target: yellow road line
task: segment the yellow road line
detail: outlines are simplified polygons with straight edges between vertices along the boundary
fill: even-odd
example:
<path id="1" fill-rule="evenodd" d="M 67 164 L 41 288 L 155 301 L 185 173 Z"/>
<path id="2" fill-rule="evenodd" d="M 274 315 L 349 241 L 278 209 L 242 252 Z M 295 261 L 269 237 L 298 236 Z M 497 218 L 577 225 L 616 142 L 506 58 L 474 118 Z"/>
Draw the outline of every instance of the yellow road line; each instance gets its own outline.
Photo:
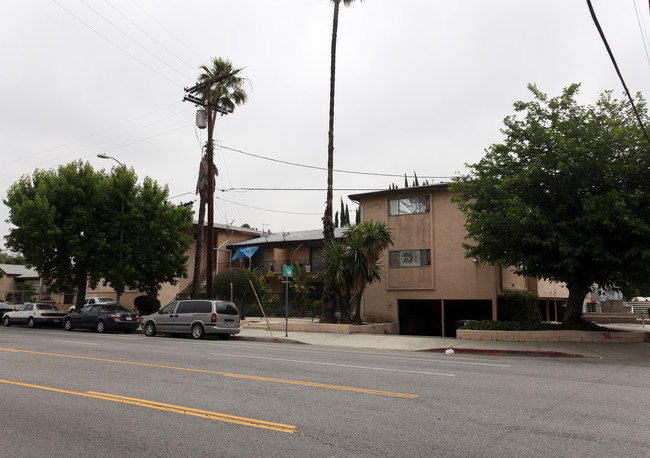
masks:
<path id="1" fill-rule="evenodd" d="M 0 348 L 0 351 L 35 354 L 41 355 L 62 357 L 87 360 L 105 362 L 134 365 L 183 371 L 203 373 L 243 379 L 281 383 L 304 386 L 353 392 L 411 399 L 418 397 L 418 395 L 377 390 L 326 384 L 296 380 L 282 379 L 266 377 L 205 370 L 162 365 L 127 361 L 116 360 L 52 353 L 12 349 Z"/>
<path id="2" fill-rule="evenodd" d="M 288 433 L 295 433 L 296 426 L 253 419 L 197 409 L 145 400 L 89 391 L 85 393 L 67 390 L 0 379 L 0 383 L 3 383 L 32 388 L 98 399 L 145 407 L 163 411 L 177 413 L 220 421 L 242 425 Z"/>

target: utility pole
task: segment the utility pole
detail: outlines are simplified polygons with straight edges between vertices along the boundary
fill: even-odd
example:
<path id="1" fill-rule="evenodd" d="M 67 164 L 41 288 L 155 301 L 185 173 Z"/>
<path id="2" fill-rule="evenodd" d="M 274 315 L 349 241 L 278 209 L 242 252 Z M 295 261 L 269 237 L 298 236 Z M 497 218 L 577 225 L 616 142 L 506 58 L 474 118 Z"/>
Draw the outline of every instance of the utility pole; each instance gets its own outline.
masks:
<path id="1" fill-rule="evenodd" d="M 230 112 L 217 105 L 212 103 L 212 87 L 229 78 L 233 74 L 229 73 L 223 75 L 219 75 L 199 83 L 191 88 L 184 89 L 187 94 L 182 101 L 189 101 L 199 106 L 206 108 L 207 114 L 208 131 L 207 152 L 208 178 L 208 196 L 207 203 L 208 219 L 206 239 L 206 275 L 207 279 L 206 290 L 207 298 L 212 299 L 214 295 L 213 292 L 213 247 L 214 212 L 213 208 L 215 183 L 214 178 L 213 141 L 213 133 L 215 117 L 216 113 L 229 114 Z M 207 101 L 196 94 L 202 95 L 207 93 Z"/>

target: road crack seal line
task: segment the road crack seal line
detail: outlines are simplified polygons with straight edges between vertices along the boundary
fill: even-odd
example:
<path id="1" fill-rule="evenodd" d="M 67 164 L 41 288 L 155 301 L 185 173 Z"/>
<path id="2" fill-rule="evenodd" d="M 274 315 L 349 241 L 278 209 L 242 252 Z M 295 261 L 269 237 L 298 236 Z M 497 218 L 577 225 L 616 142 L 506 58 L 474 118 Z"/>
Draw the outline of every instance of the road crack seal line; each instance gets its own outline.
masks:
<path id="1" fill-rule="evenodd" d="M 241 374 L 228 373 L 224 372 L 169 366 L 145 363 L 79 356 L 24 350 L 0 348 L 0 351 L 4 351 L 18 353 L 25 353 L 49 356 L 53 356 L 94 361 L 158 368 L 202 373 L 242 379 L 280 383 L 319 388 L 330 389 L 360 393 L 411 399 L 417 398 L 418 395 L 360 388 L 295 380 L 274 378 Z"/>
<path id="2" fill-rule="evenodd" d="M 207 419 L 220 421 L 242 425 L 288 433 L 296 433 L 296 426 L 277 423 L 236 416 L 186 407 L 139 399 L 103 393 L 89 391 L 85 393 L 18 382 L 0 379 L 0 383 L 4 383 L 19 386 L 44 390 L 85 397 L 116 402 L 170 412 L 183 414 Z"/>

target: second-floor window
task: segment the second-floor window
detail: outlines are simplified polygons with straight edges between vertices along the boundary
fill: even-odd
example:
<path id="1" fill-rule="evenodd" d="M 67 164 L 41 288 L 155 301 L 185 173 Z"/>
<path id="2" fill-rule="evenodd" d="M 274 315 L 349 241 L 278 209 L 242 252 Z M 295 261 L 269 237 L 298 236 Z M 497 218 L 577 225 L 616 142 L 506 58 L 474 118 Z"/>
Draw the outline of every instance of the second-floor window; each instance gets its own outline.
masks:
<path id="1" fill-rule="evenodd" d="M 408 250 L 390 251 L 389 256 L 390 267 L 408 267 L 427 266 L 431 264 L 430 249 L 424 249 L 422 250 Z"/>
<path id="2" fill-rule="evenodd" d="M 417 197 L 412 197 L 389 200 L 389 216 L 427 213 L 430 211 L 429 196 L 419 196 Z"/>

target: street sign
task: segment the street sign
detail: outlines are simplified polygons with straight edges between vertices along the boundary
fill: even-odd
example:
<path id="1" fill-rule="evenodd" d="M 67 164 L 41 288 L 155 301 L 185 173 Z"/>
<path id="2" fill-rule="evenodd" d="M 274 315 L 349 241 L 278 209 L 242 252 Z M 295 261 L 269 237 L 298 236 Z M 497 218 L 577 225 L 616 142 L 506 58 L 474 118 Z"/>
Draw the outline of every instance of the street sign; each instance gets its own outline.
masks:
<path id="1" fill-rule="evenodd" d="M 292 276 L 293 267 L 289 265 L 283 265 L 283 276 L 286 277 L 292 277 L 293 275 Z"/>

